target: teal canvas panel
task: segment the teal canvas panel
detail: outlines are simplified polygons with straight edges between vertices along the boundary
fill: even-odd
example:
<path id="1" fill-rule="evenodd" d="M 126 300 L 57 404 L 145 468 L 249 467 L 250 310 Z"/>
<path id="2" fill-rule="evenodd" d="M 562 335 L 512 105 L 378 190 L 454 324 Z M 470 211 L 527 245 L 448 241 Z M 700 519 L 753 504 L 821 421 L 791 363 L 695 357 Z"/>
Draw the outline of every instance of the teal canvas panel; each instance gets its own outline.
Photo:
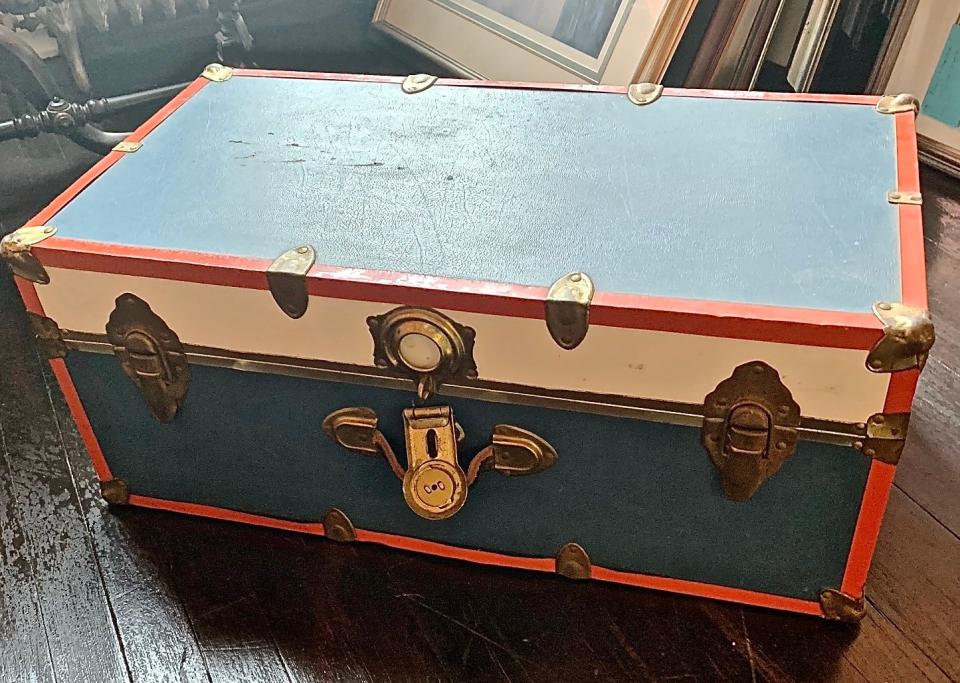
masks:
<path id="1" fill-rule="evenodd" d="M 61 237 L 272 260 L 294 246 L 313 244 L 320 264 L 547 287 L 565 272 L 587 271 L 600 291 L 866 313 L 876 301 L 900 299 L 898 212 L 886 195 L 897 187 L 894 118 L 865 105 L 668 96 L 641 108 L 621 94 L 436 85 L 419 94 L 405 95 L 398 84 L 236 76 L 225 82 L 207 84 L 146 137 L 143 148 L 122 158 L 50 220 Z"/>
<path id="2" fill-rule="evenodd" d="M 825 587 L 840 586 L 871 460 L 853 449 L 801 441 L 796 454 L 745 504 L 724 498 L 714 466 L 701 446 L 699 429 L 622 418 L 462 399 L 447 400 L 467 436 L 461 446 L 461 466 L 489 442 L 495 424 L 507 423 L 536 432 L 556 449 L 559 461 L 550 470 L 528 477 L 506 477 L 485 471 L 470 490 L 465 506 L 449 520 L 427 521 L 406 507 L 399 482 L 383 458 L 357 454 L 335 445 L 321 430 L 322 421 L 331 411 L 350 406 L 369 406 L 380 415 L 380 427 L 403 460 L 402 410 L 414 403 L 411 392 L 192 365 L 190 390 L 179 416 L 170 423 L 158 423 L 113 356 L 71 351 L 65 361 L 114 476 L 127 481 L 133 494 L 196 503 L 291 520 L 318 523 L 332 506 L 345 511 L 358 528 L 525 557 L 552 557 L 563 544 L 576 541 L 587 550 L 594 565 L 631 572 L 659 575 L 811 600 Z"/>

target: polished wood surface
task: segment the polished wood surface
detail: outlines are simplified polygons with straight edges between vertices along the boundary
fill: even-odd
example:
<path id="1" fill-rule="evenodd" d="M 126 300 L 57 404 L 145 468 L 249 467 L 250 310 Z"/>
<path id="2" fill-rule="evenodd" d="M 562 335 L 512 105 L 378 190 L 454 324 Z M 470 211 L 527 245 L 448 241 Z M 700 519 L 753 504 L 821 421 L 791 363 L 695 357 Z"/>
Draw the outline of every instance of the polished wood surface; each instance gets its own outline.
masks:
<path id="1" fill-rule="evenodd" d="M 869 613 L 859 627 L 655 592 L 465 564 L 362 545 L 343 545 L 315 538 L 140 509 L 108 510 L 99 497 L 95 475 L 47 365 L 39 359 L 29 336 L 22 306 L 6 271 L 0 285 L 0 681 L 201 681 L 666 680 L 875 681 L 960 680 L 960 463 L 955 455 L 960 433 L 960 184 L 929 170 L 923 176 L 931 307 L 940 337 L 920 383 L 908 444 L 897 476 L 868 588 Z"/>

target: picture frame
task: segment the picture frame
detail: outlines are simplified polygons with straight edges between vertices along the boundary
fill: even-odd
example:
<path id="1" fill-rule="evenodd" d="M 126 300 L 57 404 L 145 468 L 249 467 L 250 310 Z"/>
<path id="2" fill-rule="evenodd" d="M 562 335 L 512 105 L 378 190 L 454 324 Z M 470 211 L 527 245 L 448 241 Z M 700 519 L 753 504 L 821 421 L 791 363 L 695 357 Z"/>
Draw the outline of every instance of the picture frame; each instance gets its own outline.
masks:
<path id="1" fill-rule="evenodd" d="M 462 77 L 490 80 L 624 85 L 642 81 L 660 82 L 699 0 L 379 0 L 372 19 L 374 26 L 432 58 Z"/>
<path id="2" fill-rule="evenodd" d="M 960 21 L 960 0 L 920 0 L 899 49 L 889 77 L 883 90 L 890 94 L 904 92 L 916 95 L 922 102 L 929 92 L 948 41 L 954 28 Z M 960 127 L 951 126 L 929 115 L 922 106 L 917 118 L 918 147 L 921 160 L 929 165 L 960 178 Z"/>

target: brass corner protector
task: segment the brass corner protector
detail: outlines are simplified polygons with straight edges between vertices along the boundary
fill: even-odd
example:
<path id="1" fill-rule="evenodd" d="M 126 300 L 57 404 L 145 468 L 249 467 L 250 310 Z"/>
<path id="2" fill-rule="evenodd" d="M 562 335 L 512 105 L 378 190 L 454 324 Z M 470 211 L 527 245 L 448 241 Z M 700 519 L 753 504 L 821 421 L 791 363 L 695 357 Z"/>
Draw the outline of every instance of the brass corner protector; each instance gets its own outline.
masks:
<path id="1" fill-rule="evenodd" d="M 887 373 L 914 368 L 923 369 L 929 352 L 935 341 L 935 330 L 929 312 L 923 309 L 909 307 L 899 303 L 879 302 L 873 306 L 873 311 L 883 324 L 883 335 L 874 345 L 867 355 L 866 366 L 870 371 L 878 373 Z"/>
<path id="2" fill-rule="evenodd" d="M 645 105 L 653 103 L 662 96 L 664 89 L 663 85 L 647 82 L 630 84 L 627 91 L 628 98 L 634 105 Z"/>
<path id="3" fill-rule="evenodd" d="M 46 284 L 50 283 L 50 278 L 44 267 L 31 251 L 31 247 L 56 234 L 57 230 L 54 226 L 23 226 L 0 239 L 0 258 L 7 262 L 14 274 L 25 279 L 38 284 Z"/>
<path id="4" fill-rule="evenodd" d="M 129 141 L 124 140 L 113 147 L 112 151 L 127 153 L 134 153 L 143 147 L 143 142 Z"/>
<path id="5" fill-rule="evenodd" d="M 68 349 L 61 331 L 55 321 L 48 317 L 29 312 L 27 314 L 31 329 L 36 339 L 38 348 L 47 359 L 62 358 L 67 357 Z"/>
<path id="6" fill-rule="evenodd" d="M 922 205 L 922 194 L 919 192 L 910 192 L 892 191 L 887 194 L 887 201 L 892 204 L 898 205 L 902 204 L 909 205 Z"/>
<path id="7" fill-rule="evenodd" d="M 409 75 L 404 79 L 401 85 L 403 92 L 409 94 L 415 94 L 423 91 L 429 88 L 437 82 L 439 77 L 427 74 L 421 73 Z"/>
<path id="8" fill-rule="evenodd" d="M 552 284 L 548 291 L 545 303 L 545 318 L 549 333 L 558 346 L 566 350 L 575 349 L 585 338 L 589 328 L 589 309 L 595 290 L 592 280 L 585 272 L 574 272 L 561 277 Z"/>
<path id="9" fill-rule="evenodd" d="M 217 63 L 211 63 L 206 66 L 201 73 L 201 76 L 206 79 L 213 82 L 222 82 L 231 78 L 234 72 L 233 68 Z"/>
<path id="10" fill-rule="evenodd" d="M 821 590 L 819 599 L 823 616 L 827 619 L 852 623 L 859 623 L 864 617 L 867 612 L 864 597 L 855 598 L 838 590 L 829 588 Z"/>
<path id="11" fill-rule="evenodd" d="M 555 557 L 555 569 L 556 573 L 567 578 L 580 580 L 590 578 L 592 565 L 589 557 L 585 550 L 579 545 L 575 543 L 568 543 L 560 548 Z"/>
<path id="12" fill-rule="evenodd" d="M 324 516 L 322 522 L 326 538 L 339 542 L 351 542 L 356 540 L 356 532 L 352 523 L 346 515 L 340 510 L 336 508 L 331 508 Z"/>
<path id="13" fill-rule="evenodd" d="M 102 498 L 110 505 L 124 505 L 129 503 L 130 490 L 127 484 L 124 480 L 115 478 L 115 479 L 100 482 L 100 490 Z"/>
<path id="14" fill-rule="evenodd" d="M 882 97 L 876 106 L 876 110 L 882 114 L 894 114 L 912 111 L 915 114 L 919 113 L 920 105 L 919 99 L 914 95 L 907 93 L 903 93 L 896 95 L 890 95 Z"/>
<path id="15" fill-rule="evenodd" d="M 303 245 L 284 252 L 267 268 L 266 276 L 271 294 L 282 311 L 288 316 L 295 319 L 302 317 L 308 308 L 309 300 L 306 277 L 316 260 L 316 252 L 311 245 Z"/>
<path id="16" fill-rule="evenodd" d="M 864 438 L 854 443 L 864 455 L 894 466 L 898 463 L 903 450 L 910 417 L 910 413 L 879 413 L 871 416 L 863 426 Z"/>
<path id="17" fill-rule="evenodd" d="M 122 370 L 136 385 L 155 418 L 162 422 L 170 422 L 176 417 L 185 399 L 189 387 L 190 375 L 188 360 L 179 338 L 151 308 L 146 302 L 131 293 L 125 293 L 120 295 L 106 325 L 106 332 Z"/>

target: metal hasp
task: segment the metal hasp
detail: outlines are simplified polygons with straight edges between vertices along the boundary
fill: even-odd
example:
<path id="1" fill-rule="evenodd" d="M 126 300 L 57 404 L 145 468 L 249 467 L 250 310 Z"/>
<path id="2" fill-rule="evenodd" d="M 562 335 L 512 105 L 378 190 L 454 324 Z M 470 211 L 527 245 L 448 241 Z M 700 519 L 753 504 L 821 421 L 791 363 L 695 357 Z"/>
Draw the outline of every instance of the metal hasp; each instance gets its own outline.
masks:
<path id="1" fill-rule="evenodd" d="M 31 247 L 56 234 L 57 229 L 53 226 L 23 226 L 0 239 L 0 256 L 9 266 L 15 275 L 38 284 L 48 284 L 51 279 L 43 266 L 31 251 Z"/>
<path id="2" fill-rule="evenodd" d="M 401 85 L 402 91 L 408 94 L 414 94 L 419 93 L 429 88 L 437 82 L 439 77 L 422 73 L 409 75 L 404 79 Z"/>
<path id="3" fill-rule="evenodd" d="M 309 301 L 306 276 L 316 261 L 316 252 L 310 245 L 304 245 L 289 250 L 280 255 L 267 269 L 266 276 L 271 294 L 282 311 L 291 318 L 298 319 L 304 315 L 308 307 Z"/>
<path id="4" fill-rule="evenodd" d="M 442 383 L 451 380 L 469 380 L 477 378 L 477 368 L 473 356 L 475 332 L 472 328 L 461 325 L 441 313 L 428 309 L 409 307 L 399 307 L 379 316 L 370 316 L 367 321 L 374 344 L 374 364 L 379 368 L 390 369 L 417 382 L 417 392 L 421 400 L 426 400 L 436 392 Z"/>
<path id="5" fill-rule="evenodd" d="M 351 542 L 356 540 L 356 532 L 354 526 L 345 513 L 336 508 L 331 508 L 324 516 L 322 521 L 325 537 L 332 540 L 340 542 Z"/>
<path id="6" fill-rule="evenodd" d="M 631 84 L 628 88 L 627 93 L 628 98 L 634 105 L 645 105 L 653 103 L 662 96 L 664 89 L 663 85 L 647 82 Z"/>
<path id="7" fill-rule="evenodd" d="M 754 361 L 737 367 L 731 376 L 720 383 L 704 400 L 704 417 L 701 435 L 703 444 L 720 474 L 723 491 L 728 498 L 740 502 L 749 500 L 765 480 L 777 472 L 783 464 L 795 451 L 801 415 L 800 408 L 774 368 L 760 361 Z"/>
<path id="8" fill-rule="evenodd" d="M 910 417 L 910 413 L 894 413 L 884 414 L 880 413 L 871 416 L 867 422 L 862 425 L 865 435 L 863 439 L 856 442 L 855 446 L 866 456 L 894 466 L 898 463 L 904 447 Z"/>
<path id="9" fill-rule="evenodd" d="M 407 457 L 406 469 L 401 465 L 388 441 L 377 428 L 378 418 L 374 411 L 364 407 L 344 408 L 329 414 L 322 424 L 323 431 L 338 445 L 361 454 L 383 455 L 402 484 L 403 496 L 409 508 L 420 517 L 432 520 L 448 519 L 464 506 L 469 488 L 483 471 L 491 470 L 509 476 L 537 474 L 553 466 L 557 460 L 557 454 L 550 444 L 536 434 L 511 425 L 496 425 L 490 445 L 480 450 L 471 460 L 465 473 L 459 464 L 458 447 L 464 435 L 449 406 L 409 407 L 402 413 Z"/>
<path id="10" fill-rule="evenodd" d="M 38 348 L 46 359 L 65 358 L 68 354 L 68 348 L 65 342 L 61 331 L 56 322 L 50 318 L 27 311 L 28 320 L 32 331 L 36 339 Z"/>
<path id="11" fill-rule="evenodd" d="M 458 431 L 449 406 L 410 407 L 403 411 L 404 430 L 407 454 L 407 468 L 402 487 L 404 498 L 409 508 L 423 518 L 436 520 L 448 518 L 460 510 L 466 501 L 468 489 L 467 476 L 459 465 L 457 457 Z"/>
<path id="12" fill-rule="evenodd" d="M 180 340 L 161 318 L 154 313 L 147 303 L 131 293 L 123 293 L 117 300 L 106 326 L 106 333 L 123 370 L 139 389 L 152 414 L 161 422 L 170 422 L 175 418 L 186 396 L 190 378 L 189 365 Z"/>
<path id="13" fill-rule="evenodd" d="M 556 573 L 567 578 L 581 580 L 590 578 L 592 565 L 589 557 L 585 550 L 579 545 L 575 543 L 568 543 L 560 548 L 555 557 L 555 569 Z"/>
<path id="14" fill-rule="evenodd" d="M 928 310 L 909 307 L 899 303 L 879 302 L 873 306 L 873 311 L 883 324 L 883 335 L 875 344 L 867 355 L 866 366 L 872 372 L 887 373 L 916 368 L 923 369 L 930 350 L 935 341 L 935 329 Z"/>
<path id="15" fill-rule="evenodd" d="M 592 280 L 586 273 L 575 272 L 566 275 L 555 281 L 548 290 L 545 306 L 545 315 L 548 331 L 557 345 L 566 350 L 574 349 L 585 339 L 589 326 L 589 309 L 595 290 Z"/>
<path id="16" fill-rule="evenodd" d="M 826 619 L 851 623 L 859 623 L 867 613 L 864 598 L 854 598 L 836 589 L 823 589 L 819 594 L 819 599 L 823 615 Z"/>
<path id="17" fill-rule="evenodd" d="M 919 99 L 915 96 L 908 93 L 902 93 L 903 94 L 885 96 L 880 99 L 876 106 L 876 110 L 882 114 L 895 114 L 907 112 L 919 113 L 920 105 Z"/>
<path id="18" fill-rule="evenodd" d="M 100 487 L 101 497 L 110 505 L 125 505 L 129 503 L 129 498 L 130 494 L 129 487 L 123 479 L 115 479 L 104 481 L 100 483 Z"/>

